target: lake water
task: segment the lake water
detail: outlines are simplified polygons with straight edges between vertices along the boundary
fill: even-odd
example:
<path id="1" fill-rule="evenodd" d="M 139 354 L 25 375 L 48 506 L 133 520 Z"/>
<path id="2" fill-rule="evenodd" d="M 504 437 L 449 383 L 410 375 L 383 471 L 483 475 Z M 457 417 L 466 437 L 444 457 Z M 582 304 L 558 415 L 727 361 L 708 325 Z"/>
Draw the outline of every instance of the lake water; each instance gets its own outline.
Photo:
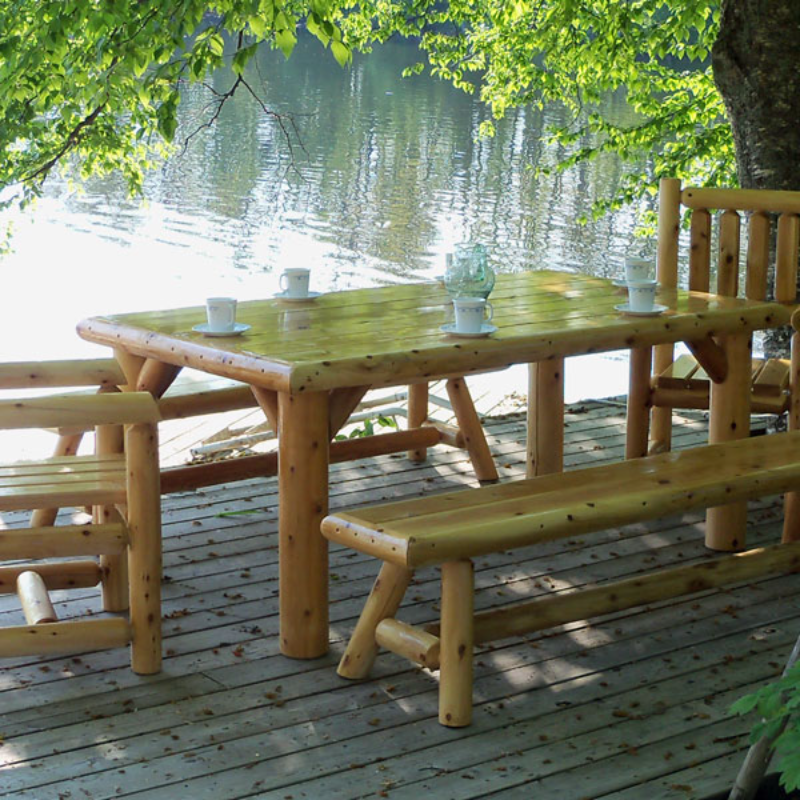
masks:
<path id="1" fill-rule="evenodd" d="M 549 268 L 615 275 L 632 240 L 633 212 L 620 212 L 583 227 L 576 222 L 593 200 L 611 193 L 621 174 L 618 162 L 604 157 L 564 174 L 537 178 L 533 167 L 554 160 L 543 152 L 539 137 L 545 124 L 563 119 L 560 108 L 519 110 L 502 122 L 494 139 L 478 141 L 478 127 L 488 114 L 477 101 L 430 77 L 400 78 L 401 68 L 417 60 L 417 50 L 408 43 L 389 44 L 343 71 L 314 42 L 302 40 L 290 60 L 270 51 L 261 52 L 251 78 L 269 109 L 294 114 L 300 140 L 293 138 L 294 160 L 279 128 L 244 92 L 226 107 L 214 127 L 194 137 L 186 151 L 147 177 L 145 204 L 128 200 L 117 180 L 93 181 L 83 193 L 71 192 L 63 181 L 54 179 L 36 209 L 15 221 L 14 253 L 0 261 L 4 295 L 0 361 L 102 355 L 107 351 L 81 341 L 74 332 L 75 322 L 88 315 L 201 304 L 209 294 L 230 294 L 242 298 L 268 296 L 277 290 L 277 275 L 287 266 L 311 266 L 315 290 L 331 290 L 427 279 L 443 271 L 444 255 L 455 242 L 471 238 L 489 243 L 497 271 Z M 187 89 L 179 137 L 194 131 L 210 98 L 201 87 Z M 623 118 L 627 112 L 622 101 L 612 100 L 609 107 Z M 230 76 L 218 75 L 214 82 L 221 91 L 230 85 Z M 567 374 L 585 376 L 585 362 Z M 584 392 L 567 387 L 571 400 Z"/>

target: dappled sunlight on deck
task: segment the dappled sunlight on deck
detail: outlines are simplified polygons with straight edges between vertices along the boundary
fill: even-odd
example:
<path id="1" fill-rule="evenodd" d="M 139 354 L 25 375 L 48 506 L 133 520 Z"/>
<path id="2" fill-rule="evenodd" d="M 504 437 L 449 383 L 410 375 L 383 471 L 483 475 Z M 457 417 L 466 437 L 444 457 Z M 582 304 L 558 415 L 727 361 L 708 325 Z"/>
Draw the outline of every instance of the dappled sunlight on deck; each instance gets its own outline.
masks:
<path id="1" fill-rule="evenodd" d="M 583 797 L 668 798 L 671 784 L 692 787 L 680 796 L 699 800 L 727 786 L 746 749 L 748 722 L 729 717 L 730 702 L 781 671 L 800 624 L 800 593 L 795 576 L 772 578 L 564 625 L 476 647 L 473 725 L 464 729 L 445 729 L 436 722 L 439 672 L 415 667 L 391 653 L 381 651 L 368 681 L 348 681 L 336 675 L 336 666 L 379 568 L 376 560 L 333 544 L 330 549 L 330 653 L 319 659 L 298 662 L 279 655 L 276 485 L 271 479 L 242 482 L 164 497 L 164 670 L 145 679 L 132 673 L 125 650 L 4 661 L 0 670 L 0 790 L 17 800 L 48 800 L 68 791 L 72 797 L 217 800 L 251 797 L 419 799 L 420 795 L 477 799 L 489 795 L 557 800 Z M 688 514 L 475 558 L 476 610 L 495 608 L 535 596 L 547 596 L 704 558 L 702 513 Z M 476 484 L 464 452 L 441 447 L 419 466 L 393 455 L 331 467 L 331 508 L 346 508 Z M 573 466 L 622 458 L 621 406 L 589 403 L 567 414 L 567 464 Z M 523 475 L 525 454 L 523 417 L 511 415 L 493 420 L 486 431 L 503 478 Z M 418 626 L 438 618 L 439 572 L 434 568 L 418 570 L 397 616 Z M 779 537 L 781 506 L 769 498 L 750 505 L 749 544 L 757 546 Z M 52 595 L 60 616 L 74 619 L 99 613 L 96 598 L 79 591 Z M 701 441 L 705 431 L 700 414 L 687 416 L 676 437 L 679 446 Z M 7 621 L 19 619 L 15 597 L 1 595 L 0 613 Z M 3 514 L 0 528 L 25 525 L 23 515 Z M 80 511 L 61 514 L 60 523 L 81 521 Z"/>

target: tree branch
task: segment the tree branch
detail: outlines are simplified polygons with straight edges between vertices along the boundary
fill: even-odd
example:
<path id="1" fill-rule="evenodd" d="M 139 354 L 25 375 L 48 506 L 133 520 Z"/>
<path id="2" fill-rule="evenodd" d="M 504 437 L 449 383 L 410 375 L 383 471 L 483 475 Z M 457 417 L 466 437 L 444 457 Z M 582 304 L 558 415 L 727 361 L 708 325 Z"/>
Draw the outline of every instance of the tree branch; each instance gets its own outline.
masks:
<path id="1" fill-rule="evenodd" d="M 68 136 L 66 140 L 59 150 L 51 158 L 29 175 L 22 178 L 22 183 L 30 183 L 35 181 L 41 177 L 45 177 L 58 161 L 79 143 L 85 129 L 93 124 L 102 112 L 106 105 L 104 101 L 74 127 Z"/>

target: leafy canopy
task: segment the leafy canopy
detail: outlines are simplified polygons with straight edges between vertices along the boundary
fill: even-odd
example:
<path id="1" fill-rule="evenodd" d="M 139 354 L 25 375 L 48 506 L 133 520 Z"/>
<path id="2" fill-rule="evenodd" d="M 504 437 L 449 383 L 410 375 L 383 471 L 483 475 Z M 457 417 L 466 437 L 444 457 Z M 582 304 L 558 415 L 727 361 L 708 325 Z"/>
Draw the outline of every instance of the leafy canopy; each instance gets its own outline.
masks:
<path id="1" fill-rule="evenodd" d="M 134 193 L 141 189 L 144 171 L 170 148 L 175 136 L 181 85 L 185 82 L 203 82 L 213 71 L 229 66 L 237 77 L 230 91 L 222 95 L 212 89 L 210 120 L 214 120 L 226 98 L 247 84 L 242 75 L 258 44 L 266 41 L 290 55 L 296 41 L 298 25 L 302 22 L 343 66 L 352 57 L 333 18 L 338 9 L 328 0 L 302 2 L 271 0 L 225 0 L 211 4 L 197 0 L 161 0 L 152 4 L 125 0 L 0 0 L 0 187 L 21 184 L 29 194 L 37 192 L 48 173 L 61 162 L 78 165 L 81 178 L 119 170 Z"/>
<path id="2" fill-rule="evenodd" d="M 635 198 L 660 175 L 690 176 L 704 181 L 731 183 L 735 172 L 731 133 L 710 69 L 709 50 L 717 34 L 719 3 L 706 0 L 347 0 L 162 0 L 152 4 L 125 0 L 0 0 L 0 186 L 23 186 L 26 198 L 36 193 L 50 171 L 61 163 L 77 169 L 80 178 L 119 170 L 133 193 L 140 190 L 145 169 L 167 152 L 175 140 L 181 84 L 203 81 L 222 66 L 232 68 L 232 88 L 222 94 L 207 84 L 211 97 L 207 126 L 213 123 L 226 99 L 242 88 L 257 97 L 244 72 L 257 47 L 264 41 L 290 55 L 301 27 L 312 33 L 343 67 L 350 61 L 353 50 L 366 50 L 392 36 L 414 37 L 427 58 L 408 71 L 429 70 L 467 92 L 477 92 L 499 120 L 513 107 L 559 101 L 569 110 L 572 122 L 550 132 L 553 143 L 567 146 L 561 168 L 611 150 L 630 163 L 618 197 L 600 204 L 598 212 Z M 639 121 L 626 127 L 598 112 L 600 97 L 623 90 Z M 491 135 L 494 126 L 487 122 L 483 133 Z"/>
<path id="3" fill-rule="evenodd" d="M 660 176 L 686 177 L 709 184 L 735 185 L 735 156 L 731 131 L 711 70 L 710 51 L 719 31 L 719 1 L 707 0 L 452 0 L 444 5 L 436 0 L 365 0 L 351 5 L 354 11 L 341 21 L 348 42 L 360 47 L 382 40 L 394 30 L 419 39 L 432 71 L 468 92 L 477 92 L 498 120 L 514 107 L 561 102 L 570 113 L 571 123 L 549 130 L 550 142 L 566 147 L 557 167 L 564 168 L 606 152 L 616 152 L 629 165 L 617 197 L 596 204 L 597 215 L 630 201 L 655 186 Z M 613 92 L 624 92 L 639 122 L 625 125 L 600 113 L 599 99 Z M 491 135 L 494 123 L 485 123 L 483 132 Z M 422 62 L 410 71 L 424 69 Z"/>

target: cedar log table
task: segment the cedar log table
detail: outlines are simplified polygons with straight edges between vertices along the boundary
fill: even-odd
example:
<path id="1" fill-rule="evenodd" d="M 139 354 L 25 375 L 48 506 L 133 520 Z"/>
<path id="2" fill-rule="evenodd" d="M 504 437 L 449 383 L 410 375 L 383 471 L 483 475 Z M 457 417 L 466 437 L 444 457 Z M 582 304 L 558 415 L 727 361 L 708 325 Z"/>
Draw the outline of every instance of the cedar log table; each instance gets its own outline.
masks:
<path id="1" fill-rule="evenodd" d="M 320 521 L 328 512 L 329 439 L 368 388 L 419 383 L 522 363 L 533 364 L 529 404 L 529 474 L 557 471 L 561 468 L 563 357 L 630 348 L 632 371 L 648 370 L 651 345 L 686 341 L 713 379 L 710 438 L 712 442 L 745 437 L 749 429 L 750 338 L 754 330 L 778 327 L 790 322 L 790 306 L 673 290 L 660 292 L 656 301 L 670 308 L 664 315 L 648 317 L 624 316 L 613 308 L 627 298 L 607 280 L 578 274 L 540 271 L 500 275 L 491 298 L 498 332 L 487 338 L 467 339 L 445 335 L 439 327 L 451 318 L 445 288 L 434 283 L 395 286 L 331 293 L 300 304 L 269 300 L 239 302 L 237 320 L 253 327 L 243 335 L 210 339 L 192 331 L 192 326 L 205 321 L 205 308 L 199 307 L 87 319 L 77 326 L 84 339 L 113 347 L 132 386 L 160 395 L 184 366 L 249 383 L 278 435 L 280 646 L 285 655 L 308 659 L 324 654 L 328 646 L 328 575 L 327 542 L 320 534 Z M 744 545 L 744 510 L 742 503 L 710 510 L 706 544 L 717 549 L 738 549 Z M 646 398 L 629 397 L 629 414 L 649 413 Z M 642 454 L 642 443 L 628 440 L 628 455 Z"/>

